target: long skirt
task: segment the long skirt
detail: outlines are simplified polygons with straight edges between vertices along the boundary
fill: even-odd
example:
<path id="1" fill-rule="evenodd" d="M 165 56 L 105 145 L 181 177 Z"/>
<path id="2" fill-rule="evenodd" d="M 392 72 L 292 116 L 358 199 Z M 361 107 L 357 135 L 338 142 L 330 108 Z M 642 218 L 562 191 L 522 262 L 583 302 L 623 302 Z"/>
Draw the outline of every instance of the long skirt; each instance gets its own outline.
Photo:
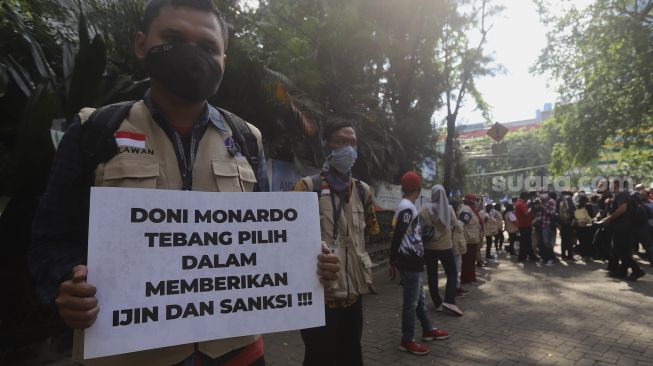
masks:
<path id="1" fill-rule="evenodd" d="M 461 283 L 465 284 L 476 281 L 476 255 L 478 248 L 478 244 L 467 244 L 467 251 L 462 257 Z"/>

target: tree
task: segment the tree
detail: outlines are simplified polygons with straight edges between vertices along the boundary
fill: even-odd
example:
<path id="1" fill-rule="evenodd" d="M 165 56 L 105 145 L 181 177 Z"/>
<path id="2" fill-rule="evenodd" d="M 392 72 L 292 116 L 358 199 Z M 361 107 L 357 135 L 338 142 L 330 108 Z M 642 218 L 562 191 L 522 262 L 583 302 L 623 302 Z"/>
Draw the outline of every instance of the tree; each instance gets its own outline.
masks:
<path id="1" fill-rule="evenodd" d="M 391 0 L 321 1 L 301 1 L 274 0 L 262 3 L 256 11 L 254 24 L 246 31 L 257 56 L 269 70 L 274 70 L 279 82 L 275 87 L 278 102 L 291 103 L 295 114 L 305 116 L 301 121 L 312 121 L 316 126 L 331 117 L 341 117 L 352 121 L 358 126 L 361 157 L 354 173 L 363 179 L 378 181 L 393 181 L 404 171 L 420 166 L 427 157 L 434 155 L 435 135 L 430 123 L 432 114 L 441 104 L 442 83 L 441 66 L 435 51 L 440 37 L 447 1 L 417 0 L 405 1 L 400 8 Z M 282 130 L 272 131 L 272 138 L 281 140 L 279 155 L 299 157 L 307 163 L 319 166 L 321 162 L 321 148 L 315 136 L 310 136 L 304 129 L 303 137 L 279 136 Z M 308 148 L 302 141 L 310 141 Z"/>
<path id="2" fill-rule="evenodd" d="M 459 111 L 467 95 L 471 96 L 488 122 L 490 120 L 489 109 L 475 85 L 474 80 L 481 76 L 492 74 L 493 70 L 488 66 L 492 59 L 483 53 L 483 47 L 485 43 L 487 34 L 492 27 L 486 27 L 486 19 L 501 9 L 491 6 L 488 0 L 483 0 L 479 2 L 463 2 L 472 7 L 468 14 L 458 10 L 461 4 L 451 3 L 452 8 L 448 11 L 439 53 L 444 62 L 444 88 L 446 112 L 446 132 L 445 149 L 443 158 L 444 172 L 443 185 L 449 192 L 462 189 L 464 185 L 462 181 L 455 182 L 456 171 L 460 171 L 456 164 L 459 159 L 455 156 L 456 148 L 456 123 Z M 478 28 L 481 37 L 476 46 L 470 46 L 469 34 L 474 28 Z"/>
<path id="3" fill-rule="evenodd" d="M 510 188 L 521 190 L 518 183 L 523 182 L 525 178 L 530 176 L 543 177 L 550 176 L 548 166 L 551 161 L 551 155 L 553 151 L 553 142 L 558 138 L 559 133 L 553 120 L 543 121 L 541 128 L 523 131 L 508 132 L 501 144 L 505 146 L 505 150 L 495 155 L 492 150 L 493 141 L 487 136 L 466 145 L 468 154 L 466 163 L 467 169 L 471 174 L 467 175 L 467 186 L 473 192 L 482 192 L 490 194 L 495 198 L 500 198 L 506 195 L 517 195 Z M 505 182 L 505 189 L 494 190 L 493 179 L 500 176 Z"/>
<path id="4" fill-rule="evenodd" d="M 81 2 L 58 0 L 54 1 L 24 1 L 4 2 L 2 8 L 2 20 L 0 24 L 0 45 L 3 51 L 0 57 L 0 96 L 3 102 L 0 109 L 5 116 L 0 125 L 0 161 L 2 184 L 1 191 L 10 195 L 39 195 L 44 188 L 54 150 L 51 141 L 50 129 L 56 121 L 64 127 L 81 108 L 87 106 L 98 106 L 126 98 L 132 98 L 135 90 L 141 89 L 137 94 L 142 94 L 143 83 L 133 81 L 131 76 L 110 62 L 106 39 L 111 39 L 111 32 L 98 26 L 88 26 L 89 13 L 94 19 L 103 8 L 100 1 Z M 133 5 L 136 0 L 121 0 L 122 5 Z"/>
<path id="5" fill-rule="evenodd" d="M 653 0 L 597 0 L 585 8 L 578 8 L 566 0 L 561 12 L 555 14 L 549 10 L 554 8 L 551 0 L 536 0 L 543 21 L 549 29 L 547 35 L 547 44 L 532 71 L 550 75 L 553 81 L 559 82 L 560 101 L 554 116 L 561 129 L 561 138 L 555 146 L 552 166 L 559 173 L 572 167 L 585 165 L 598 156 L 600 148 L 608 139 L 618 137 L 626 148 L 647 146 L 653 122 Z"/>

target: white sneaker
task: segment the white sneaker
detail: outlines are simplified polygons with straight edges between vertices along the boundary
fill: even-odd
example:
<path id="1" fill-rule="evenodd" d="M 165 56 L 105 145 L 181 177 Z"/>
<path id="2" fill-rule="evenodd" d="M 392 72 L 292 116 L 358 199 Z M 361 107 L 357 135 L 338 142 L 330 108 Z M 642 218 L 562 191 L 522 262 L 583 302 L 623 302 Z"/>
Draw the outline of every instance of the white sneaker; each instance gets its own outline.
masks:
<path id="1" fill-rule="evenodd" d="M 453 313 L 458 316 L 462 316 L 464 315 L 463 311 L 454 304 L 444 303 L 442 304 L 442 308 L 443 308 Z"/>

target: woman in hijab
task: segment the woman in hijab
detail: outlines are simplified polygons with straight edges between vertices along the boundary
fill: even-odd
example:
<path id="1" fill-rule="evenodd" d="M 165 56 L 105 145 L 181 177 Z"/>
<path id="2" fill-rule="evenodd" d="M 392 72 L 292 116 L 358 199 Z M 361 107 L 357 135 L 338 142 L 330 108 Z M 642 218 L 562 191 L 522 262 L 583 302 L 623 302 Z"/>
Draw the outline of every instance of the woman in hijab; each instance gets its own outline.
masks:
<path id="1" fill-rule="evenodd" d="M 498 223 L 494 215 L 493 216 L 494 204 L 488 203 L 485 208 L 485 211 L 481 213 L 484 223 L 484 232 L 486 240 L 486 254 L 485 259 L 492 260 L 496 257 L 492 257 L 491 252 L 494 237 L 498 234 Z M 498 249 L 497 251 L 497 257 L 498 255 Z"/>
<path id="2" fill-rule="evenodd" d="M 464 196 L 463 205 L 458 217 L 464 226 L 463 229 L 464 235 L 467 245 L 467 251 L 462 258 L 461 283 L 466 284 L 472 282 L 476 282 L 476 269 L 475 264 L 477 257 L 477 253 L 482 242 L 484 232 L 483 223 L 478 210 L 477 199 L 474 194 L 468 194 Z"/>
<path id="3" fill-rule="evenodd" d="M 458 316 L 462 316 L 463 312 L 455 305 L 457 274 L 452 247 L 453 243 L 452 239 L 453 227 L 457 222 L 455 211 L 449 204 L 444 187 L 440 185 L 434 185 L 431 191 L 431 203 L 420 211 L 420 217 L 422 225 L 422 238 L 425 251 L 424 258 L 427 270 L 429 290 L 432 300 L 437 310 L 445 309 Z M 443 265 L 447 279 L 444 302 L 440 296 L 438 289 L 438 260 Z"/>

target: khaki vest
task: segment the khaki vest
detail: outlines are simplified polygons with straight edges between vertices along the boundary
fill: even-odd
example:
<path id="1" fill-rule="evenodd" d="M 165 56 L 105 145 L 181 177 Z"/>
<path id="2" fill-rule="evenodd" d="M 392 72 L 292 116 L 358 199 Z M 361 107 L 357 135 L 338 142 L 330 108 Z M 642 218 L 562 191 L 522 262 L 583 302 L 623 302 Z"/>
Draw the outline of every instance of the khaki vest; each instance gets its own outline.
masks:
<path id="1" fill-rule="evenodd" d="M 495 209 L 492 210 L 493 214 L 497 222 L 498 227 L 498 231 L 502 231 L 504 228 L 504 220 L 502 215 L 500 211 Z"/>
<path id="2" fill-rule="evenodd" d="M 423 228 L 427 225 L 435 228 L 435 235 L 431 238 L 423 243 L 425 249 L 434 250 L 441 250 L 452 249 L 453 244 L 452 237 L 453 232 L 444 226 L 444 224 L 438 216 L 432 215 L 429 212 L 427 208 L 422 208 L 419 213 Z M 450 224 L 455 225 L 456 218 L 454 213 Z"/>
<path id="3" fill-rule="evenodd" d="M 127 117 L 117 130 L 145 134 L 145 149 L 121 152 L 106 163 L 99 164 L 95 171 L 95 186 L 112 187 L 165 189 L 176 190 L 181 189 L 182 181 L 173 144 L 162 129 L 152 118 L 149 109 L 141 100 L 134 104 Z M 225 147 L 224 140 L 232 135 L 227 124 L 227 132 L 221 131 L 211 123 L 200 140 L 193 170 L 193 190 L 209 192 L 247 192 L 252 190 L 256 180 L 255 174 L 247 161 L 232 157 Z M 82 361 L 83 357 L 83 330 L 75 330 L 73 349 L 73 358 L 90 366 L 112 365 L 127 366 L 163 366 L 177 364 L 194 353 L 194 344 L 187 344 Z M 198 343 L 198 350 L 212 358 L 216 358 L 233 350 L 253 343 L 260 336 L 254 335 Z M 79 115 L 83 124 L 93 110 L 85 107 Z M 249 126 L 259 142 L 259 149 L 262 149 L 260 131 L 250 124 Z"/>
<path id="4" fill-rule="evenodd" d="M 352 186 L 349 202 L 344 204 L 338 223 L 338 242 L 335 246 L 333 237 L 334 229 L 334 210 L 329 194 L 321 194 L 319 200 L 321 239 L 331 248 L 336 247 L 340 258 L 340 269 L 337 280 L 329 289 L 325 289 L 325 300 L 353 299 L 359 295 L 370 293 L 369 287 L 372 283 L 372 263 L 365 247 L 365 230 L 366 226 L 364 204 L 360 199 L 355 180 L 352 178 Z M 306 184 L 309 191 L 315 191 L 311 177 L 306 177 L 302 179 Z M 365 192 L 365 196 L 369 197 L 370 187 L 361 181 Z M 336 194 L 335 200 L 336 208 L 341 203 Z"/>
<path id="5" fill-rule="evenodd" d="M 464 255 L 467 251 L 467 243 L 465 239 L 464 230 L 464 225 L 461 220 L 456 219 L 452 236 L 452 240 L 453 244 L 452 248 L 455 255 Z"/>
<path id="6" fill-rule="evenodd" d="M 471 218 L 469 222 L 464 226 L 464 234 L 467 244 L 480 244 L 482 232 L 481 231 L 481 224 L 479 221 L 477 216 L 471 208 L 467 205 L 463 205 L 461 212 L 466 212 L 470 214 Z"/>
<path id="7" fill-rule="evenodd" d="M 498 232 L 498 223 L 494 216 L 493 215 L 492 210 L 489 214 L 485 211 L 481 213 L 481 217 L 485 220 L 484 231 L 484 235 L 487 236 L 493 236 L 497 234 Z"/>
<path id="8" fill-rule="evenodd" d="M 514 222 L 510 221 L 508 217 L 511 213 L 514 215 L 514 211 L 510 211 L 505 213 L 505 227 L 509 234 L 510 233 L 515 233 L 519 231 L 516 221 Z"/>

